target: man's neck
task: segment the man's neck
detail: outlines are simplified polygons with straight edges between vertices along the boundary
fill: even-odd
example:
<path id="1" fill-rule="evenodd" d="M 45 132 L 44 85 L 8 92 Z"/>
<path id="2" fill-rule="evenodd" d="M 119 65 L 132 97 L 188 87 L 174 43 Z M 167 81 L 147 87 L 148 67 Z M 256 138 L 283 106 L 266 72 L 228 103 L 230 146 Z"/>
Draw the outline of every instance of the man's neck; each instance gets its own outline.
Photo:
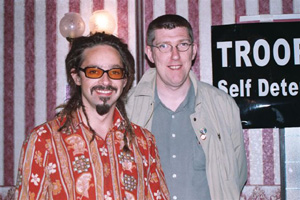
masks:
<path id="1" fill-rule="evenodd" d="M 179 87 L 171 87 L 164 84 L 157 84 L 157 90 L 158 96 L 162 103 L 168 108 L 173 111 L 177 111 L 176 110 L 184 100 L 185 99 L 190 87 L 191 83 L 192 82 L 188 81 Z"/>
<path id="2" fill-rule="evenodd" d="M 113 122 L 113 118 L 114 112 L 115 107 L 111 107 L 108 113 L 103 115 L 99 115 L 96 110 L 97 109 L 90 109 L 86 108 L 86 113 L 88 117 L 89 123 L 91 127 L 96 133 L 99 136 L 103 139 L 105 139 L 108 132 L 112 127 Z M 82 107 L 81 110 L 82 116 L 84 116 L 84 118 L 83 120 L 86 125 L 88 125 L 87 120 L 83 112 Z"/>

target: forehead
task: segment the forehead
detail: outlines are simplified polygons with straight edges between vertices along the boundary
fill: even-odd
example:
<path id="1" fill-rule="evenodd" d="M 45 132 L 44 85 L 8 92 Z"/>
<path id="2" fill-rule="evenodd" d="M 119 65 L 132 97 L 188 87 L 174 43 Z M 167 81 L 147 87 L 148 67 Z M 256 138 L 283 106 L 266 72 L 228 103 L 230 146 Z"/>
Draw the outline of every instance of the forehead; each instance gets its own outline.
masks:
<path id="1" fill-rule="evenodd" d="M 95 46 L 85 49 L 83 53 L 83 65 L 92 65 L 103 66 L 118 65 L 122 65 L 122 62 L 120 54 L 118 51 L 118 50 L 111 46 L 107 45 L 98 45 L 96 46 Z"/>
<path id="2" fill-rule="evenodd" d="M 189 35 L 188 30 L 186 27 L 177 27 L 173 29 L 168 29 L 162 28 L 164 29 L 156 29 L 154 33 L 155 37 L 154 38 L 154 42 L 170 42 L 174 41 L 189 40 L 191 39 Z"/>

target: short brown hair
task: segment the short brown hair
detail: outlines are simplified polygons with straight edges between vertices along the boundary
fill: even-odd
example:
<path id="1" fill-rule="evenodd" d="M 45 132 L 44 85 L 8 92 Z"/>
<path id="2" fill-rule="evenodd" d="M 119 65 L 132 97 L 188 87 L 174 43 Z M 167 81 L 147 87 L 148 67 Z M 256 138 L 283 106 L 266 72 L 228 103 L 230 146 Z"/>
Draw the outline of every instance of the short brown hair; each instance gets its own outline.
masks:
<path id="1" fill-rule="evenodd" d="M 193 31 L 191 25 L 186 19 L 181 16 L 173 14 L 167 14 L 158 17 L 151 22 L 148 27 L 147 34 L 147 41 L 146 41 L 149 46 L 153 45 L 153 40 L 154 42 L 155 36 L 154 31 L 158 29 L 173 29 L 177 27 L 183 27 L 187 28 L 192 44 L 194 40 L 193 33 Z"/>

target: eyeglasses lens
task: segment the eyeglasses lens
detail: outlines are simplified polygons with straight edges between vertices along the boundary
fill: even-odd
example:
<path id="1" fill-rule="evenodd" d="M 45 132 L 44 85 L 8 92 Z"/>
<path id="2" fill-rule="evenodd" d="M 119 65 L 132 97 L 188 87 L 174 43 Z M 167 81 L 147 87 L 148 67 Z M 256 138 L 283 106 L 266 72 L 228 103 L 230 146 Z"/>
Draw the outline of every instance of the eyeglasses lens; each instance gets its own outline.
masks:
<path id="1" fill-rule="evenodd" d="M 104 72 L 104 71 L 98 68 L 86 68 L 85 71 L 86 76 L 90 78 L 99 78 L 103 76 Z"/>
<path id="2" fill-rule="evenodd" d="M 112 69 L 108 71 L 108 76 L 113 79 L 122 79 L 124 76 L 124 70 L 119 68 L 115 68 L 117 69 Z"/>
<path id="3" fill-rule="evenodd" d="M 164 43 L 157 46 L 153 45 L 151 46 L 154 47 L 158 48 L 160 52 L 167 53 L 171 52 L 174 47 L 174 46 L 173 46 L 170 44 L 164 44 Z M 188 50 L 192 44 L 186 43 L 180 43 L 175 46 L 176 47 L 179 52 L 184 52 Z"/>
<path id="4" fill-rule="evenodd" d="M 101 78 L 105 72 L 106 73 L 107 73 L 109 77 L 109 78 L 114 79 L 123 79 L 125 74 L 124 69 L 120 68 L 115 68 L 108 70 L 103 70 L 99 68 L 89 67 L 88 67 L 84 69 L 85 71 L 85 73 L 88 78 L 92 78 L 96 79 L 97 78 Z"/>

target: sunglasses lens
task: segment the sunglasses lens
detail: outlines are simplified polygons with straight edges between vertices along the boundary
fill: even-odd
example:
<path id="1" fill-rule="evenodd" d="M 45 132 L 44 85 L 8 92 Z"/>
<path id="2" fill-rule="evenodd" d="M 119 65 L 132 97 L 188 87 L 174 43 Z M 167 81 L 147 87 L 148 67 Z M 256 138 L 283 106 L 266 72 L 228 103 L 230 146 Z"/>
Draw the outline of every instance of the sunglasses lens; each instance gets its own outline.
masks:
<path id="1" fill-rule="evenodd" d="M 85 72 L 87 77 L 92 78 L 100 78 L 103 74 L 104 73 L 103 70 L 102 70 L 98 68 L 87 68 Z"/>
<path id="2" fill-rule="evenodd" d="M 124 73 L 125 73 L 123 69 L 121 68 L 114 68 L 116 69 L 112 69 L 108 71 L 108 74 L 111 79 L 120 79 L 124 78 Z"/>
<path id="3" fill-rule="evenodd" d="M 97 67 L 87 67 L 84 69 L 80 68 L 80 70 L 85 72 L 86 77 L 94 79 L 97 79 L 102 77 L 104 73 L 107 73 L 109 77 L 109 78 L 114 79 L 123 79 L 125 75 L 125 70 L 122 68 L 115 68 L 108 70 L 103 70 Z"/>

